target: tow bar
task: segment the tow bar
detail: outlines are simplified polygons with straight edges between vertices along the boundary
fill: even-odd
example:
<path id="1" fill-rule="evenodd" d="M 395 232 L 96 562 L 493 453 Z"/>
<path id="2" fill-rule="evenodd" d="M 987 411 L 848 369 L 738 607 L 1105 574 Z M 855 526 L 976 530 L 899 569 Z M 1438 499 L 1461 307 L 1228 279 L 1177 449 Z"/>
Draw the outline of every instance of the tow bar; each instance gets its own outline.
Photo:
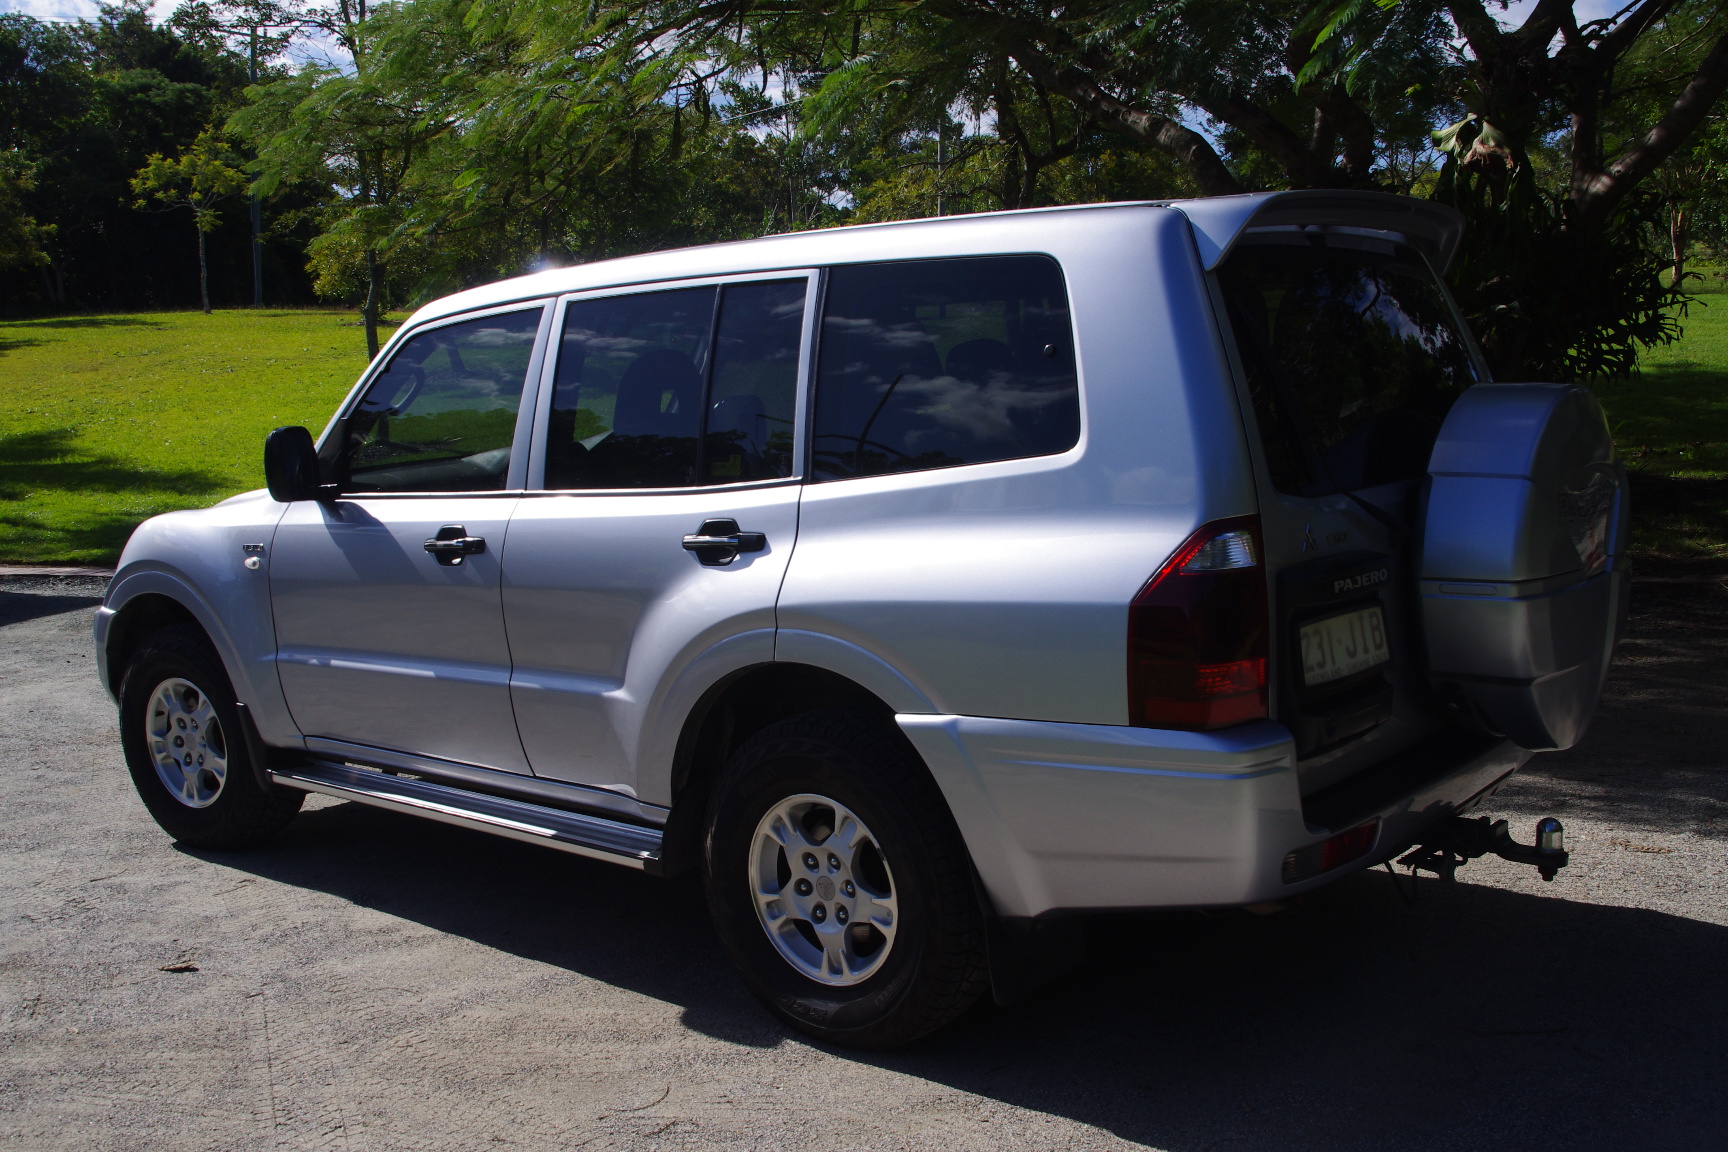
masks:
<path id="1" fill-rule="evenodd" d="M 1429 871 L 1446 881 L 1454 881 L 1456 869 L 1467 861 L 1491 854 L 1512 862 L 1535 866 L 1545 881 L 1552 881 L 1558 870 L 1569 864 L 1569 855 L 1564 846 L 1564 830 L 1560 820 L 1545 816 L 1536 824 L 1536 843 L 1532 846 L 1518 843 L 1512 839 L 1507 820 L 1490 820 L 1486 816 L 1473 819 L 1454 816 L 1427 831 L 1418 847 L 1398 860 L 1398 864 L 1416 871 Z"/>

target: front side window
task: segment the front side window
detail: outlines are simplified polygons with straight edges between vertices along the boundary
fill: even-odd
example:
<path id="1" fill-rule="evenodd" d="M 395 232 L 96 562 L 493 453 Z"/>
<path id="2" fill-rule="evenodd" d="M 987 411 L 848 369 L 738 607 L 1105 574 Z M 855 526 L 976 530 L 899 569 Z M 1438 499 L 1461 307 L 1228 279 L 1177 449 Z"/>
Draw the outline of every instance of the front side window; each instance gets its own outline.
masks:
<path id="1" fill-rule="evenodd" d="M 342 426 L 335 469 L 345 492 L 438 492 L 499 490 L 505 486 L 517 415 L 543 309 L 538 307 L 430 329 L 407 339 L 372 383 Z"/>
<path id="2" fill-rule="evenodd" d="M 792 434 L 807 280 L 801 278 L 633 294 L 573 302 L 567 305 L 548 424 L 545 487 L 549 489 L 659 488 L 783 478 L 792 474 Z"/>
<path id="3" fill-rule="evenodd" d="M 1364 238 L 1332 237 L 1324 246 L 1302 236 L 1273 234 L 1241 243 L 1219 271 L 1274 486 L 1287 494 L 1313 496 L 1416 478 L 1424 472 L 1441 424 L 1455 397 L 1478 380 L 1465 338 L 1437 278 L 1419 254 L 1404 245 Z"/>
<path id="4" fill-rule="evenodd" d="M 952 259 L 838 267 L 832 270 L 823 313 L 813 452 L 817 480 L 912 471 L 1059 453 L 1073 447 L 1079 435 L 1079 403 L 1069 310 L 1061 272 L 1055 261 L 1043 255 Z"/>

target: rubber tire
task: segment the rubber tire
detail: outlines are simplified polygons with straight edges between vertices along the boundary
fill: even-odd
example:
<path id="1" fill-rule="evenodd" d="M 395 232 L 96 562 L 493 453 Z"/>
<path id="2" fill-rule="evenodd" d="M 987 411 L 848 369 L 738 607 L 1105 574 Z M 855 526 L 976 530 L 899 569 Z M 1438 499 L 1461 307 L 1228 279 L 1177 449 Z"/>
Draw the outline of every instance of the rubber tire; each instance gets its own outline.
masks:
<path id="1" fill-rule="evenodd" d="M 839 713 L 811 713 L 772 725 L 744 742 L 729 759 L 714 791 L 704 835 L 705 884 L 710 913 L 728 954 L 750 990 L 781 1020 L 805 1034 L 836 1045 L 878 1050 L 900 1046 L 938 1029 L 968 1009 L 988 987 L 985 932 L 970 859 L 946 803 L 922 761 L 890 721 Z M 778 953 L 758 919 L 748 881 L 748 855 L 755 830 L 768 808 L 799 792 L 824 795 L 854 810 L 876 837 L 894 877 L 901 919 L 892 950 L 879 971 L 856 986 L 831 987 L 807 978 Z"/>
<path id="2" fill-rule="evenodd" d="M 234 692 L 221 659 L 204 633 L 193 625 L 168 626 L 150 635 L 135 652 L 127 666 L 119 691 L 121 740 L 128 768 L 141 799 L 157 823 L 178 841 L 198 848 L 226 850 L 257 846 L 280 832 L 300 810 L 306 794 L 300 790 L 277 787 L 266 791 L 258 782 L 244 738 Z M 163 680 L 176 677 L 188 680 L 206 693 L 219 717 L 228 752 L 229 772 L 217 799 L 206 808 L 192 808 L 181 803 L 161 782 L 145 739 L 144 720 L 152 693 Z"/>

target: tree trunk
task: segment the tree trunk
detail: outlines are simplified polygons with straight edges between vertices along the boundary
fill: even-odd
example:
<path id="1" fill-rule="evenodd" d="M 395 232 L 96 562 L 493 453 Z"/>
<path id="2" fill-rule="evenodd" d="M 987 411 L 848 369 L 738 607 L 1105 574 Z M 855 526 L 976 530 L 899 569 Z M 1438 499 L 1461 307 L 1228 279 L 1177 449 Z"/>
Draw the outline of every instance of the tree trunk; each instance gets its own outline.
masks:
<path id="1" fill-rule="evenodd" d="M 261 204 L 257 193 L 254 189 L 250 194 L 251 247 L 253 282 L 253 307 L 260 309 L 263 305 L 262 286 Z M 256 85 L 258 81 L 258 59 L 259 55 L 258 28 L 254 26 L 249 29 L 249 84 Z"/>
<path id="2" fill-rule="evenodd" d="M 1676 288 L 1681 286 L 1684 273 L 1684 262 L 1689 240 L 1689 219 L 1686 206 L 1677 200 L 1670 205 L 1670 234 L 1673 274 L 1672 286 Z"/>
<path id="3" fill-rule="evenodd" d="M 369 359 L 376 358 L 379 350 L 378 329 L 379 305 L 381 292 L 382 268 L 378 261 L 375 249 L 368 248 L 366 255 L 368 286 L 363 309 L 363 314 Z"/>
<path id="4" fill-rule="evenodd" d="M 206 234 L 202 228 L 197 228 L 199 272 L 202 309 L 204 314 L 209 315 L 212 311 L 209 300 L 207 285 Z"/>

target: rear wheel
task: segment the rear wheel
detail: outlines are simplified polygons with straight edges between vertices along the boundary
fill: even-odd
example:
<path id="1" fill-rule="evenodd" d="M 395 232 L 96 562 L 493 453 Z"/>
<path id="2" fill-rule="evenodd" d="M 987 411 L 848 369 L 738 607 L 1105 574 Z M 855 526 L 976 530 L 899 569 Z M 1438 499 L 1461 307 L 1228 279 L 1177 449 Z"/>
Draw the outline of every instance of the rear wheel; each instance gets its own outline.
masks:
<path id="1" fill-rule="evenodd" d="M 942 797 L 920 761 L 897 733 L 857 716 L 813 713 L 774 725 L 747 741 L 730 759 L 710 809 L 705 846 L 709 906 L 725 946 L 751 990 L 781 1019 L 816 1038 L 857 1047 L 887 1048 L 911 1041 L 945 1024 L 970 1006 L 987 986 L 982 920 L 967 854 Z"/>
<path id="2" fill-rule="evenodd" d="M 190 625 L 176 625 L 153 634 L 141 645 L 129 663 L 120 688 L 120 722 L 123 749 L 135 787 L 154 819 L 175 839 L 197 847 L 220 849 L 248 847 L 279 832 L 300 809 L 305 794 L 295 789 L 264 790 L 255 777 L 242 732 L 235 697 L 219 657 L 203 633 Z"/>

